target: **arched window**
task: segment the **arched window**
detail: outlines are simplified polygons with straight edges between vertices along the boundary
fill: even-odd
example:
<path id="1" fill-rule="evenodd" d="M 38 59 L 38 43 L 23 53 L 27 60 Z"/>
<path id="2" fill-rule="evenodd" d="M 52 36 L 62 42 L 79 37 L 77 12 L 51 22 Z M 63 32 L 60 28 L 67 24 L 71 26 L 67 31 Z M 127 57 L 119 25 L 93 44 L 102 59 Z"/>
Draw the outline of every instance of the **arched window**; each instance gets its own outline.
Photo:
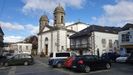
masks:
<path id="1" fill-rule="evenodd" d="M 48 38 L 46 36 L 45 40 L 45 44 L 48 44 Z"/>
<path id="2" fill-rule="evenodd" d="M 63 23 L 63 16 L 61 16 L 61 23 Z"/>

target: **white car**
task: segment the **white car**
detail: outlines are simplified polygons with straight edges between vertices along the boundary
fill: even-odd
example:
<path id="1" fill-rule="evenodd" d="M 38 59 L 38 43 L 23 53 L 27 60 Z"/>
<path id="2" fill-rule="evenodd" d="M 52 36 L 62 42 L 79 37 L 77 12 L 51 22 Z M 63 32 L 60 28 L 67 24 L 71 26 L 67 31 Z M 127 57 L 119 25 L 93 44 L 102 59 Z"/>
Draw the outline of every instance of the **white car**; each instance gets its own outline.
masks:
<path id="1" fill-rule="evenodd" d="M 116 58 L 116 62 L 126 62 L 126 61 L 128 57 L 126 56 L 122 56 L 124 57 L 120 57 Z"/>

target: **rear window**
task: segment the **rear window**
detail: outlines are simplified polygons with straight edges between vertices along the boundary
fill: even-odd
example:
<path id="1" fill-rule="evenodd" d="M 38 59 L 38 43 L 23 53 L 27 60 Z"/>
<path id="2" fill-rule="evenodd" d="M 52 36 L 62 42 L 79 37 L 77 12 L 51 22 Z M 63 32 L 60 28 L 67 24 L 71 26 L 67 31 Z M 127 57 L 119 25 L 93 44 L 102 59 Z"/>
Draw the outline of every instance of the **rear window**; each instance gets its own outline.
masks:
<path id="1" fill-rule="evenodd" d="M 56 53 L 56 57 L 70 57 L 70 53 Z"/>

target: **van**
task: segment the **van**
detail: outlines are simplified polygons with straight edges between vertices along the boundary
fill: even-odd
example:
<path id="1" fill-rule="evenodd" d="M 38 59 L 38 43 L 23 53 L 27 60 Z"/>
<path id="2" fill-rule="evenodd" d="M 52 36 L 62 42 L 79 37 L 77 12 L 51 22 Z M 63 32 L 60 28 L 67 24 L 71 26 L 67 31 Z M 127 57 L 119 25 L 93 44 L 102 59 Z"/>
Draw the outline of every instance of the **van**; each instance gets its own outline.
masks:
<path id="1" fill-rule="evenodd" d="M 71 53 L 69 52 L 54 52 L 50 54 L 48 62 L 50 62 L 48 64 L 53 67 L 58 67 L 59 68 L 63 66 L 64 62 L 67 58 L 71 56 Z"/>

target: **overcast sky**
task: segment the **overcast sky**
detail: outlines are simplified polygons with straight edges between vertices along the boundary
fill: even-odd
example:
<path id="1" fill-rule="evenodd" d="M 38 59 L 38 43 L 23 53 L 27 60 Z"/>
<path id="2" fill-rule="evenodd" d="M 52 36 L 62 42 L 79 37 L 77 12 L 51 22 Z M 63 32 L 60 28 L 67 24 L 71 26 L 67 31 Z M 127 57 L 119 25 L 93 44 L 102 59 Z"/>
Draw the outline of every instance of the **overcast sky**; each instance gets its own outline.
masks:
<path id="1" fill-rule="evenodd" d="M 53 12 L 56 6 L 60 5 L 58 4 L 60 3 L 63 8 L 64 6 L 65 14 L 66 12 L 65 19 L 66 25 L 69 25 L 79 20 L 88 24 L 93 24 L 105 26 L 110 26 L 121 27 L 127 23 L 133 23 L 133 0 L 0 0 L 0 24 L 5 34 L 4 39 L 5 42 L 14 42 L 22 40 L 26 37 L 35 34 L 35 36 L 38 32 L 38 22 L 41 15 L 47 15 L 49 19 L 50 25 L 53 23 Z"/>

